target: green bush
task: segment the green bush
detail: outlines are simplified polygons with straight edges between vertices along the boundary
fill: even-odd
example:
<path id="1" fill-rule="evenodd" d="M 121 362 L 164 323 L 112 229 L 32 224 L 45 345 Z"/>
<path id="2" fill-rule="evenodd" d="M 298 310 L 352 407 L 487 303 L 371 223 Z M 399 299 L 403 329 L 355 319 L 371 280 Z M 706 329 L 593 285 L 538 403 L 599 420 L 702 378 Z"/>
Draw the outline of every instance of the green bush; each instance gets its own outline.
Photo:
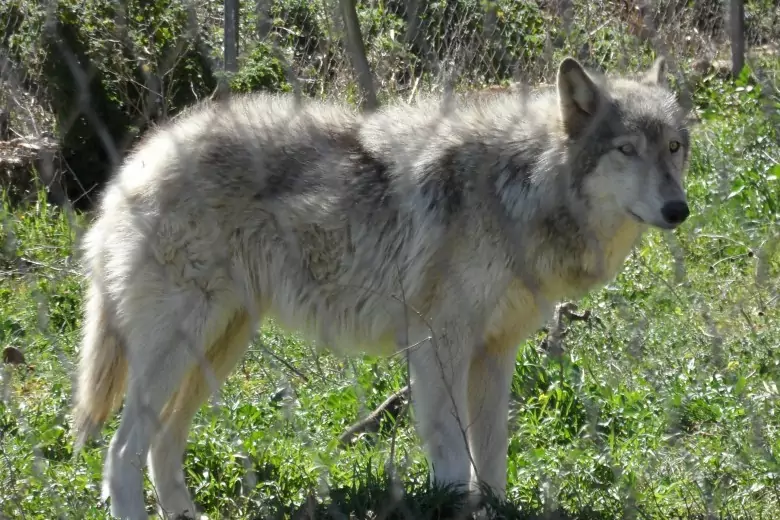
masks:
<path id="1" fill-rule="evenodd" d="M 265 43 L 257 44 L 242 63 L 238 71 L 230 80 L 231 91 L 245 93 L 259 90 L 277 92 L 292 92 L 292 87 L 286 78 L 284 65 L 279 57 L 275 56 L 270 46 Z"/>
<path id="2" fill-rule="evenodd" d="M 164 119 L 213 91 L 217 83 L 209 62 L 208 49 L 194 27 L 194 15 L 184 0 L 168 1 L 136 0 L 120 3 L 109 0 L 60 0 L 52 5 L 49 12 L 35 3 L 13 0 L 0 7 L 0 23 L 10 28 L 3 40 L 11 61 L 26 80 L 23 86 L 43 93 L 55 117 L 62 156 L 77 179 L 66 179 L 66 189 L 69 197 L 83 208 L 89 201 L 82 193 L 102 183 L 137 137 L 156 120 Z"/>

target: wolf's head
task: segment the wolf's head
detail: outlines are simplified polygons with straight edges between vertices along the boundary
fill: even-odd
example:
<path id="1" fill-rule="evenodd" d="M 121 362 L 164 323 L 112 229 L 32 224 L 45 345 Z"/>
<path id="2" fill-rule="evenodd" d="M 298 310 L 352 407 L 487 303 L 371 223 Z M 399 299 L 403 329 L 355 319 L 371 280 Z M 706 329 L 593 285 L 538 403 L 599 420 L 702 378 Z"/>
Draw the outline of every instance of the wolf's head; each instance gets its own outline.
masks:
<path id="1" fill-rule="evenodd" d="M 689 134 L 685 124 L 685 114 L 665 81 L 666 67 L 663 57 L 658 59 L 650 70 L 638 79 L 616 78 L 600 78 L 588 72 L 573 58 L 566 58 L 560 64 L 557 77 L 558 99 L 562 125 L 567 138 L 570 162 L 580 174 L 578 181 L 581 193 L 594 208 L 598 208 L 604 215 L 625 216 L 659 228 L 672 229 L 681 224 L 690 214 L 682 184 L 689 154 Z"/>

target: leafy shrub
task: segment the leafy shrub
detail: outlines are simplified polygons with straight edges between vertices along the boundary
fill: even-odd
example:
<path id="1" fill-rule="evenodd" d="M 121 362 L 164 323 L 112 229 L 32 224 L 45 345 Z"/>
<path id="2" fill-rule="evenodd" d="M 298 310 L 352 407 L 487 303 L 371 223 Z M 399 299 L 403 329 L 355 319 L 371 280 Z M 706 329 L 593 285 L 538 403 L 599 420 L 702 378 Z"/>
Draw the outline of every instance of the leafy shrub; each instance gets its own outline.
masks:
<path id="1" fill-rule="evenodd" d="M 250 92 L 260 90 L 276 92 L 289 92 L 293 90 L 286 78 L 284 63 L 276 56 L 268 43 L 263 42 L 256 46 L 243 62 L 237 73 L 231 78 L 230 83 L 231 90 L 235 92 Z"/>
<path id="2" fill-rule="evenodd" d="M 11 29 L 3 38 L 11 60 L 19 69 L 18 74 L 26 79 L 25 88 L 43 92 L 55 116 L 63 158 L 77 178 L 65 181 L 68 195 L 78 206 L 85 207 L 89 200 L 81 196 L 106 179 L 124 152 L 145 129 L 156 120 L 164 119 L 211 92 L 217 85 L 203 40 L 195 30 L 194 15 L 185 1 L 135 0 L 119 3 L 108 0 L 61 0 L 52 4 L 49 10 L 22 0 L 12 0 L 0 7 L 0 22 Z"/>

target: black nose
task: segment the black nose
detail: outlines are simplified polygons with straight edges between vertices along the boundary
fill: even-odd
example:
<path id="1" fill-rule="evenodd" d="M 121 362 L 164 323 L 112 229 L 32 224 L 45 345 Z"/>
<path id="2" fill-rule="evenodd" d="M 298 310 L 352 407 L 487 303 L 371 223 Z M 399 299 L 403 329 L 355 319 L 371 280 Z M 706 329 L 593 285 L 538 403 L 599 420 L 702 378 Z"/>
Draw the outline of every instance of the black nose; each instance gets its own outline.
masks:
<path id="1" fill-rule="evenodd" d="M 664 218 L 668 223 L 677 225 L 686 220 L 690 213 L 688 205 L 685 201 L 671 201 L 673 202 L 668 202 L 663 205 L 661 212 Z"/>

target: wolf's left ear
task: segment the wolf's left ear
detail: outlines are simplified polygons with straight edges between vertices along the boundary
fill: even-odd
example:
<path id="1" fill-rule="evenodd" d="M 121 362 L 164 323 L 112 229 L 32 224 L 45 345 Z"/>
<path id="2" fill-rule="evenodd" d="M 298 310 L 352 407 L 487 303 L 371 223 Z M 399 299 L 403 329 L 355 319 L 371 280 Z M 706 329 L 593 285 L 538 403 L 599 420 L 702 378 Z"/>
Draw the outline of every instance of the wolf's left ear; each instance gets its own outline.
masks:
<path id="1" fill-rule="evenodd" d="M 668 87 L 667 73 L 668 71 L 666 59 L 662 56 L 656 59 L 651 68 L 647 71 L 642 79 L 642 83 L 653 85 L 658 85 L 664 87 Z"/>
<path id="2" fill-rule="evenodd" d="M 557 87 L 560 112 L 565 131 L 571 137 L 577 137 L 588 125 L 597 113 L 601 102 L 601 94 L 599 88 L 577 60 L 568 56 L 560 64 L 557 76 Z"/>

